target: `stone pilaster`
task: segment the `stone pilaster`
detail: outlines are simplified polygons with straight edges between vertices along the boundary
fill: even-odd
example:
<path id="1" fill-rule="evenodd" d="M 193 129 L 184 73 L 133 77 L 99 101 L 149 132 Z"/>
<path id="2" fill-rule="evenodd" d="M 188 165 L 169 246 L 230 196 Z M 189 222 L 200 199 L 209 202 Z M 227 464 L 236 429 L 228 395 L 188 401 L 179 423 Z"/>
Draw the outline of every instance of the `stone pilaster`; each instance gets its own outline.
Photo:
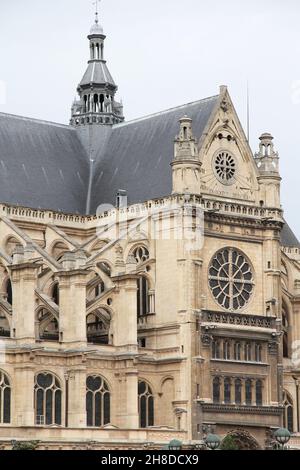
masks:
<path id="1" fill-rule="evenodd" d="M 66 389 L 68 389 L 68 427 L 73 428 L 82 428 L 86 427 L 86 378 L 87 376 L 85 367 L 69 371 L 65 375 L 66 385 Z"/>
<path id="2" fill-rule="evenodd" d="M 127 363 L 126 368 L 126 372 L 123 371 L 117 374 L 118 378 L 118 394 L 119 398 L 117 407 L 116 412 L 117 422 L 116 424 L 120 427 L 126 429 L 139 429 L 138 395 L 138 371 L 131 367 L 129 363 Z"/>
<path id="3" fill-rule="evenodd" d="M 86 320 L 86 287 L 88 272 L 82 269 L 77 269 L 73 270 L 60 272 L 57 275 L 59 279 L 60 299 L 60 342 L 77 347 L 86 346 L 87 341 Z"/>
<path id="4" fill-rule="evenodd" d="M 20 426 L 24 427 L 26 426 L 31 427 L 35 425 L 34 412 L 34 383 L 35 377 L 34 368 L 29 366 L 16 367 L 14 371 L 13 392 L 13 403 L 12 424 L 16 426 Z"/>
<path id="5" fill-rule="evenodd" d="M 29 262 L 24 262 L 24 260 L 19 260 L 20 262 L 10 266 L 12 282 L 13 301 L 12 336 L 23 343 L 31 343 L 35 341 L 35 291 L 37 284 L 37 280 L 38 272 L 41 266 L 40 264 Z"/>
<path id="6" fill-rule="evenodd" d="M 114 333 L 113 344 L 118 347 L 122 348 L 125 351 L 137 352 L 137 279 L 139 278 L 135 275 L 124 275 L 112 279 L 116 286 L 116 295 L 114 303 L 114 317 L 113 321 L 114 327 Z"/>

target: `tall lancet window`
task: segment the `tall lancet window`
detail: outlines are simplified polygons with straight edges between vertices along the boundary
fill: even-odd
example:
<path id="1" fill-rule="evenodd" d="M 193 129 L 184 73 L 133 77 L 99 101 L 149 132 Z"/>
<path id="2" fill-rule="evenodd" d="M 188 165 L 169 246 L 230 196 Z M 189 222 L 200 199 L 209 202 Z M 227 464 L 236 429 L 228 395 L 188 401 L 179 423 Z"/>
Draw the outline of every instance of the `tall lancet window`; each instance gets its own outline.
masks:
<path id="1" fill-rule="evenodd" d="M 145 428 L 154 425 L 154 397 L 152 391 L 150 387 L 146 382 L 140 381 L 138 385 L 138 401 L 139 409 L 140 427 Z"/>
<path id="2" fill-rule="evenodd" d="M 0 424 L 9 424 L 11 420 L 11 389 L 9 380 L 7 376 L 1 370 L 0 372 Z"/>
<path id="3" fill-rule="evenodd" d="M 87 424 L 88 427 L 101 427 L 105 425 L 110 423 L 110 393 L 108 385 L 104 379 L 100 376 L 89 376 L 86 381 L 86 402 Z"/>
<path id="4" fill-rule="evenodd" d="M 41 373 L 36 376 L 35 387 L 35 407 L 36 425 L 62 425 L 62 393 L 59 380 L 53 375 L 45 372 L 46 373 Z"/>

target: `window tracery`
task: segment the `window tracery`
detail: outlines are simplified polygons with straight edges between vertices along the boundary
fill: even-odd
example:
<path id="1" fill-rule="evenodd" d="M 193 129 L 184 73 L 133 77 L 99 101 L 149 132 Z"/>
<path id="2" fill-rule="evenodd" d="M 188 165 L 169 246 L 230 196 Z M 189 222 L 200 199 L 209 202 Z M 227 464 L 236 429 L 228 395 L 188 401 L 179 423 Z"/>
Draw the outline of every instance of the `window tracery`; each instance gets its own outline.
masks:
<path id="1" fill-rule="evenodd" d="M 209 271 L 209 285 L 212 293 L 217 303 L 223 308 L 231 310 L 239 310 L 247 305 L 253 292 L 254 286 L 253 273 L 249 262 L 246 258 L 240 251 L 233 248 L 226 248 L 216 253 L 210 264 Z"/>

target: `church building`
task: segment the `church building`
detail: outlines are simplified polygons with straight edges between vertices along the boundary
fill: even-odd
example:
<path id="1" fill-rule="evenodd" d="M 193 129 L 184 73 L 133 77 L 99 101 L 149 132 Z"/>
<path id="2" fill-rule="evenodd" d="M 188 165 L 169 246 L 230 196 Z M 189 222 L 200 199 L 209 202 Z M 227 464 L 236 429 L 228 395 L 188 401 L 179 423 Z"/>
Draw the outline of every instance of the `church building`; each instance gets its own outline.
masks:
<path id="1" fill-rule="evenodd" d="M 274 430 L 286 426 L 293 434 L 293 445 L 300 445 L 300 394 L 300 245 L 284 218 L 280 195 L 281 182 L 278 154 L 271 133 L 259 136 L 256 154 L 252 152 L 227 88 L 222 85 L 217 95 L 131 121 L 126 121 L 122 104 L 116 100 L 117 86 L 108 69 L 105 53 L 105 35 L 97 15 L 88 37 L 89 47 L 88 66 L 77 88 L 78 98 L 72 105 L 70 124 L 66 125 L 0 113 L 0 449 L 10 449 L 12 441 L 39 441 L 38 449 L 160 449 L 173 439 L 181 440 L 186 447 L 198 444 L 209 432 L 223 437 L 233 430 L 242 429 L 250 433 L 262 448 L 269 445 Z"/>

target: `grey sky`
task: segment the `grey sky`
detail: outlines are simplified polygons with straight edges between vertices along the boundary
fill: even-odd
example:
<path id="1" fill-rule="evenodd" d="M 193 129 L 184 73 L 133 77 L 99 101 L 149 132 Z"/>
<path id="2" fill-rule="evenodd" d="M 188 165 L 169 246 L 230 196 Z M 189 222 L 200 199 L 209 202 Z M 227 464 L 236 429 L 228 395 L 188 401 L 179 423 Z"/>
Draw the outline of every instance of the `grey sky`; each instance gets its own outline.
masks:
<path id="1" fill-rule="evenodd" d="M 283 179 L 282 198 L 287 220 L 300 237 L 299 205 L 300 201 L 300 152 L 299 147 L 300 115 L 300 0 L 150 0 L 103 0 L 100 5 L 100 19 L 107 37 L 105 53 L 109 68 L 119 87 L 119 96 L 123 99 L 126 118 L 130 119 L 216 94 L 220 84 L 227 84 L 244 127 L 246 123 L 246 84 L 248 79 L 251 93 L 251 147 L 256 152 L 259 134 L 265 131 L 273 133 L 281 159 L 281 172 Z M 71 105 L 77 85 L 84 73 L 89 52 L 86 36 L 93 21 L 93 0 L 0 0 L 0 111 L 65 123 L 69 120 Z M 3 100 L 3 81 L 6 85 L 6 100 Z"/>

